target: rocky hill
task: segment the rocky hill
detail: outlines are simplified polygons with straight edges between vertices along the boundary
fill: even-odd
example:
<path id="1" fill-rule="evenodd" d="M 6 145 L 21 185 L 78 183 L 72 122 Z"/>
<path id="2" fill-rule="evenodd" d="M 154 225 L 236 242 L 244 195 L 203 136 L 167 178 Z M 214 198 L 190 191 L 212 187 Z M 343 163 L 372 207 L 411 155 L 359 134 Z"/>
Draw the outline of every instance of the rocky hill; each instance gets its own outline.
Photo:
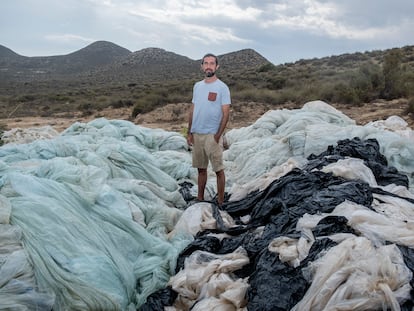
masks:
<path id="1" fill-rule="evenodd" d="M 0 61 L 2 65 L 7 66 L 7 65 L 9 62 L 11 66 L 15 61 L 19 61 L 24 56 L 21 56 L 10 49 L 4 46 L 0 45 Z"/>
<path id="2" fill-rule="evenodd" d="M 118 59 L 111 63 L 96 70 L 93 74 L 95 78 L 100 81 L 107 81 L 111 79 L 115 79 L 119 81 L 123 81 L 139 83 L 149 83 L 157 81 L 162 81 L 176 78 L 179 74 L 181 79 L 187 75 L 193 76 L 197 69 L 198 62 L 187 57 L 179 55 L 163 49 L 151 47 L 140 50 Z"/>
<path id="3" fill-rule="evenodd" d="M 148 48 L 134 52 L 107 41 L 97 41 L 77 51 L 66 55 L 38 57 L 28 57 L 19 55 L 6 47 L 0 45 L 0 77 L 3 84 L 9 81 L 18 82 L 34 82 L 55 80 L 93 82 L 128 81 L 143 82 L 149 82 L 167 80 L 178 76 L 193 76 L 197 73 L 199 61 L 158 48 Z M 227 69 L 236 66 L 246 68 L 256 67 L 268 63 L 265 58 L 253 50 L 243 50 L 219 56 Z"/>
<path id="4" fill-rule="evenodd" d="M 86 47 L 77 51 L 66 55 L 52 56 L 30 57 L 22 56 L 15 53 L 4 46 L 0 46 L 0 72 L 2 80 L 23 81 L 41 81 L 53 79 L 72 79 L 80 74 L 92 71 L 111 63 L 132 53 L 126 49 L 109 42 L 103 41 L 99 41 L 89 45 Z"/>

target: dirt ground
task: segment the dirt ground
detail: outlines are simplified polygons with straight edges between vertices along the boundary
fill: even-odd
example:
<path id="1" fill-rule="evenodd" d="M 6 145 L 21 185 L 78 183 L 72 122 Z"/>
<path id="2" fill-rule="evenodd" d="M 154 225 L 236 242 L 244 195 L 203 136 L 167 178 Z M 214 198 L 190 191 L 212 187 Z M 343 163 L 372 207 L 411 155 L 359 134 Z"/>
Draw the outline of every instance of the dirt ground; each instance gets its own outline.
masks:
<path id="1" fill-rule="evenodd" d="M 180 103 L 176 104 L 170 104 L 155 110 L 149 113 L 137 116 L 136 120 L 131 120 L 131 114 L 132 108 L 107 109 L 99 112 L 99 114 L 83 117 L 80 112 L 76 117 L 68 118 L 57 116 L 52 118 L 34 117 L 20 118 L 0 119 L 0 125 L 8 130 L 15 128 L 31 128 L 36 127 L 51 126 L 59 132 L 64 130 L 76 122 L 87 122 L 99 117 L 104 117 L 108 119 L 117 119 L 133 121 L 135 123 L 150 128 L 159 128 L 171 131 L 181 132 L 187 127 L 188 111 L 188 103 Z M 402 99 L 389 102 L 377 102 L 365 104 L 359 107 L 352 107 L 344 105 L 331 105 L 352 119 L 358 124 L 363 125 L 371 121 L 384 120 L 393 115 L 402 117 L 408 124 L 414 130 L 414 116 L 408 115 L 404 112 L 407 105 L 407 101 Z M 253 123 L 269 109 L 275 109 L 266 104 L 254 103 L 245 103 L 241 104 L 233 105 L 228 129 L 247 126 Z M 300 109 L 301 107 L 290 105 L 277 107 L 277 109 Z"/>

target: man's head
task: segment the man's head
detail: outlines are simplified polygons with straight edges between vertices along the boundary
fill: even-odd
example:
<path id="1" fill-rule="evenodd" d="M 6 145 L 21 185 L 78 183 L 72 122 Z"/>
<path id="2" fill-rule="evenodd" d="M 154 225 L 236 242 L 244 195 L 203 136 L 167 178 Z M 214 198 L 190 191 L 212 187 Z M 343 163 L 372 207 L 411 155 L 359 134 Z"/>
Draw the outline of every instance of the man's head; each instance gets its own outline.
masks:
<path id="1" fill-rule="evenodd" d="M 214 76 L 216 71 L 219 67 L 218 62 L 218 58 L 214 54 L 208 53 L 202 58 L 201 68 L 207 78 L 212 77 Z"/>

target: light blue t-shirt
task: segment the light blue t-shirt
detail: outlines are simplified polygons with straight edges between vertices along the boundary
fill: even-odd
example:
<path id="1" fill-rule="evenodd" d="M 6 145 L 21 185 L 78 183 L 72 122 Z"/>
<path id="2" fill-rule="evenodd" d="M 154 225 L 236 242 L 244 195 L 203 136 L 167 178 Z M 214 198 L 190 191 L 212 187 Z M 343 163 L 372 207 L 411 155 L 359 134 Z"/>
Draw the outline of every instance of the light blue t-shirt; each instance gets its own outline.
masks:
<path id="1" fill-rule="evenodd" d="M 222 117 L 222 105 L 227 105 L 231 104 L 230 90 L 226 84 L 218 79 L 215 82 L 207 83 L 203 80 L 194 84 L 192 102 L 194 106 L 191 133 L 207 134 L 214 134 L 218 132 Z"/>

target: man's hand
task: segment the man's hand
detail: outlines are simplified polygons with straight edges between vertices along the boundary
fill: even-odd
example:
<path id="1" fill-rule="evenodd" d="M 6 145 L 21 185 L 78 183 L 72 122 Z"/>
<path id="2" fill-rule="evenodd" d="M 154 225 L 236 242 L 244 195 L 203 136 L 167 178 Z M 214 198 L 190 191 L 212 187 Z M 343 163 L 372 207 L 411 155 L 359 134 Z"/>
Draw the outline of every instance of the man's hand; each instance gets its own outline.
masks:
<path id="1" fill-rule="evenodd" d="M 215 139 L 216 143 L 219 143 L 221 136 L 220 134 L 215 134 L 214 137 L 214 141 Z"/>
<path id="2" fill-rule="evenodd" d="M 187 142 L 189 146 L 192 146 L 193 144 L 193 135 L 192 133 L 188 133 L 187 136 Z"/>

